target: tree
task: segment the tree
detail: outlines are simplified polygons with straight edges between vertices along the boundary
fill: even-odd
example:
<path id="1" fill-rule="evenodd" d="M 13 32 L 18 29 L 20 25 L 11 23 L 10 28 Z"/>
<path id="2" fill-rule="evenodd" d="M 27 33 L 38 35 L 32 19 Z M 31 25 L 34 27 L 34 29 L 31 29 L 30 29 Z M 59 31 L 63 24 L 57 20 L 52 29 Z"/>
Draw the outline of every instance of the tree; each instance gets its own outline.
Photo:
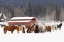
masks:
<path id="1" fill-rule="evenodd" d="M 16 9 L 16 5 L 13 5 L 11 8 L 11 14 L 13 18 L 15 16 L 14 11 Z"/>
<path id="2" fill-rule="evenodd" d="M 25 13 L 27 16 L 32 16 L 32 3 L 30 2 L 27 7 Z"/>
<path id="3" fill-rule="evenodd" d="M 56 20 L 59 21 L 60 19 L 60 10 L 59 12 L 58 8 L 56 4 Z"/>
<path id="4" fill-rule="evenodd" d="M 45 7 L 43 7 L 42 14 L 43 12 L 43 16 L 47 15 L 46 14 L 47 8 Z"/>

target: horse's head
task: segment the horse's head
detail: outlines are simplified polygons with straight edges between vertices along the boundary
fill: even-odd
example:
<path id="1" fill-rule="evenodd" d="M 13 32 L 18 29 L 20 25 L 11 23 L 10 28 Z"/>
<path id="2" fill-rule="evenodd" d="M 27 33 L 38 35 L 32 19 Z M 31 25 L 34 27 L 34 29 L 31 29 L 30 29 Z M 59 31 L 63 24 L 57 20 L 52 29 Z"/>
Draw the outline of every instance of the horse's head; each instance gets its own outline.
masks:
<path id="1" fill-rule="evenodd" d="M 62 23 L 59 24 L 62 26 Z"/>

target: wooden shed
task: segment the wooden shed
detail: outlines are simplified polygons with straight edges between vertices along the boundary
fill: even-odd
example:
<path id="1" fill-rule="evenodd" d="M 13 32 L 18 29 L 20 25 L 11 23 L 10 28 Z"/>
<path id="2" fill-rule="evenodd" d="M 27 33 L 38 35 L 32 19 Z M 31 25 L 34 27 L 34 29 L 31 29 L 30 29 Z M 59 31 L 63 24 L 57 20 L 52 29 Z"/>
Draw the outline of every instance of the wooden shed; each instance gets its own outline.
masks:
<path id="1" fill-rule="evenodd" d="M 9 20 L 11 21 L 8 21 L 8 24 L 12 26 L 15 25 L 31 25 L 36 23 L 36 18 L 34 17 L 14 17 Z"/>

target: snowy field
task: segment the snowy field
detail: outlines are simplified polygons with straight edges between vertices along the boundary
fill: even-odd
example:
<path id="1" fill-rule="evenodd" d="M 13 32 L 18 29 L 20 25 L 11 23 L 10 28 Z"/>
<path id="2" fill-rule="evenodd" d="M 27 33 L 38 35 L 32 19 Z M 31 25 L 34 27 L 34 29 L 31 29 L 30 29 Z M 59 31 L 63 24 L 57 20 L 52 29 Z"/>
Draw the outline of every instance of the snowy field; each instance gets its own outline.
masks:
<path id="1" fill-rule="evenodd" d="M 8 31 L 7 34 L 4 34 L 3 31 L 3 27 L 0 26 L 0 42 L 64 42 L 64 22 L 62 22 L 62 26 L 61 30 L 57 29 L 59 30 L 55 30 L 50 33 L 51 32 L 39 33 L 38 34 L 32 33 L 28 34 L 30 33 L 27 34 L 26 32 L 25 34 L 20 31 L 18 34 L 16 30 L 15 30 L 12 35 L 11 32 Z M 50 22 L 45 24 L 50 25 L 54 24 L 54 23 L 53 21 L 52 23 Z M 59 24 L 59 22 L 55 22 L 57 24 Z M 6 24 L 8 25 L 7 22 Z"/>

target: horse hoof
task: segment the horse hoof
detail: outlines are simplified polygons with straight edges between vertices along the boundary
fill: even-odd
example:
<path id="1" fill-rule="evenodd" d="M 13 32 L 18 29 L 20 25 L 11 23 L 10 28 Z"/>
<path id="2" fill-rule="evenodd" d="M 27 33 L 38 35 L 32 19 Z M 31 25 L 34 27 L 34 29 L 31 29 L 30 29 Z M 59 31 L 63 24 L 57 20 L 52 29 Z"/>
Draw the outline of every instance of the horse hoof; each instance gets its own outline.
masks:
<path id="1" fill-rule="evenodd" d="M 59 30 L 61 30 L 60 28 Z"/>
<path id="2" fill-rule="evenodd" d="M 6 32 L 3 33 L 6 34 Z"/>
<path id="3" fill-rule="evenodd" d="M 55 30 L 57 30 L 56 28 Z"/>
<path id="4" fill-rule="evenodd" d="M 19 33 L 19 32 L 18 31 L 18 33 Z"/>

